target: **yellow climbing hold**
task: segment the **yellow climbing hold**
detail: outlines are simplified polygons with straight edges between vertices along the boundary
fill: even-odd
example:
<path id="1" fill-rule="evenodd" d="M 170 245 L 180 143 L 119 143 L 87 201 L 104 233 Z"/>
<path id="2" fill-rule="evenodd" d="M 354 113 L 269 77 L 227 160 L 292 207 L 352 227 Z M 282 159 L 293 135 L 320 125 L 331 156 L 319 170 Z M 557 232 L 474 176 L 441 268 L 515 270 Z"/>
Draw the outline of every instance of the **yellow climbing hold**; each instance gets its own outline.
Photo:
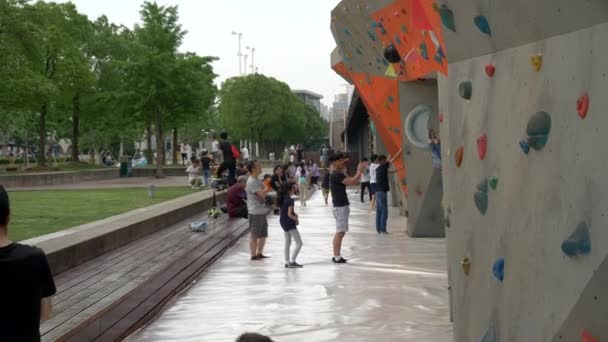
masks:
<path id="1" fill-rule="evenodd" d="M 471 264 L 471 263 L 468 257 L 466 257 L 461 260 L 461 264 L 463 271 L 465 275 L 469 275 Z"/>
<path id="2" fill-rule="evenodd" d="M 541 54 L 538 54 L 531 57 L 531 62 L 533 67 L 536 72 L 538 72 L 541 70 L 542 66 L 543 59 Z"/>
<path id="3" fill-rule="evenodd" d="M 385 73 L 385 76 L 395 78 L 397 78 L 397 74 L 392 64 L 390 64 Z"/>

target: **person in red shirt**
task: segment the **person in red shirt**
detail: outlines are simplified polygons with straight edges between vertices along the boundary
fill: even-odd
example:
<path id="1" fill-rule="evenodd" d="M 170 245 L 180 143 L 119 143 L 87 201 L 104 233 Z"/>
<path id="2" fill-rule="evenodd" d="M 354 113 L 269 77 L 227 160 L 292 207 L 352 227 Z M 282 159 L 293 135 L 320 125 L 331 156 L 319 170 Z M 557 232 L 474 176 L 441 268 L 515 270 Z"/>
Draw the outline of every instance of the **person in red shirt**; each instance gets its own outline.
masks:
<path id="1" fill-rule="evenodd" d="M 246 182 L 247 180 L 247 176 L 239 176 L 236 183 L 229 188 L 227 194 L 227 210 L 230 218 L 248 218 L 248 212 L 246 200 L 247 196 L 245 189 Z"/>

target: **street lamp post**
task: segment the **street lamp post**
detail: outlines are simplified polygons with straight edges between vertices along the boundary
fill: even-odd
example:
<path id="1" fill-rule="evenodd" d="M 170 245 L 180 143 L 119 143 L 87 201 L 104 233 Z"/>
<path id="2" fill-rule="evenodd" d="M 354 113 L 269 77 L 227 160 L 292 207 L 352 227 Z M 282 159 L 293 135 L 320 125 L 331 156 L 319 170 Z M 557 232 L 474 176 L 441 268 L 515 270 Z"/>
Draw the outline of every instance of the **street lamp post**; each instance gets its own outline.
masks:
<path id="1" fill-rule="evenodd" d="M 242 39 L 243 33 L 241 32 L 232 31 L 232 35 L 234 36 L 238 36 L 238 49 L 239 69 L 239 76 L 243 74 L 243 69 L 241 61 L 242 53 L 242 48 L 241 50 L 242 44 Z M 245 68 L 246 70 L 246 66 L 245 64 Z"/>
<path id="2" fill-rule="evenodd" d="M 251 47 L 247 46 L 246 48 L 247 50 L 251 50 L 251 55 L 252 59 L 251 60 L 251 64 L 250 69 L 251 67 L 251 73 L 257 73 L 257 70 L 255 66 L 255 51 L 256 51 L 255 47 Z"/>
<path id="3" fill-rule="evenodd" d="M 243 56 L 244 60 L 244 64 L 243 75 L 247 75 L 247 64 L 248 54 L 244 54 Z"/>

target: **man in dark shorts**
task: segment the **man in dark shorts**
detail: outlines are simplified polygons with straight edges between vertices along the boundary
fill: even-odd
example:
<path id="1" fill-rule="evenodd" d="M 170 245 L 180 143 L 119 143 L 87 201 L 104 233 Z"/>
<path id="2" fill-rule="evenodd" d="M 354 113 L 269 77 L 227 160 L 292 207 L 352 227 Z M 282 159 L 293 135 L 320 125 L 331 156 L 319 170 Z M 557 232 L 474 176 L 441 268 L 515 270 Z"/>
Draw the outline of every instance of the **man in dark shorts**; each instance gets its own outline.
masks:
<path id="1" fill-rule="evenodd" d="M 359 163 L 355 177 L 347 177 L 345 173 L 346 168 L 349 158 L 341 153 L 337 153 L 330 158 L 331 165 L 330 187 L 333 205 L 333 213 L 336 220 L 336 232 L 333 241 L 333 256 L 332 261 L 335 263 L 345 263 L 348 261 L 341 256 L 341 251 L 342 241 L 346 233 L 349 229 L 349 221 L 350 211 L 349 202 L 346 191 L 346 186 L 350 186 L 357 185 L 361 177 L 365 164 Z"/>
<path id="2" fill-rule="evenodd" d="M 243 218 L 248 219 L 248 210 L 246 201 L 247 197 L 245 189 L 246 184 L 248 176 L 240 176 L 235 184 L 230 187 L 227 192 L 227 201 L 226 199 L 227 210 L 230 218 Z"/>
<path id="3" fill-rule="evenodd" d="M 236 161 L 234 156 L 232 152 L 232 145 L 227 141 L 228 135 L 225 131 L 220 134 L 221 141 L 219 145 L 219 148 L 223 155 L 223 161 L 220 165 L 217 174 L 217 178 L 221 179 L 224 171 L 228 169 L 228 184 L 229 186 L 233 185 L 236 181 Z"/>
<path id="4" fill-rule="evenodd" d="M 40 334 L 39 330 L 40 322 L 48 319 L 52 311 L 51 297 L 56 293 L 56 289 L 47 259 L 44 252 L 38 248 L 8 241 L 8 226 L 10 222 L 10 207 L 8 194 L 0 184 L 0 341 L 40 341 Z"/>
<path id="5" fill-rule="evenodd" d="M 250 161 L 247 166 L 250 174 L 246 184 L 247 199 L 248 215 L 251 234 L 250 244 L 251 260 L 260 260 L 268 257 L 262 254 L 268 234 L 268 229 L 267 214 L 268 210 L 265 204 L 266 195 L 271 191 L 271 188 L 267 188 L 259 178 L 262 171 L 260 164 L 255 161 Z"/>

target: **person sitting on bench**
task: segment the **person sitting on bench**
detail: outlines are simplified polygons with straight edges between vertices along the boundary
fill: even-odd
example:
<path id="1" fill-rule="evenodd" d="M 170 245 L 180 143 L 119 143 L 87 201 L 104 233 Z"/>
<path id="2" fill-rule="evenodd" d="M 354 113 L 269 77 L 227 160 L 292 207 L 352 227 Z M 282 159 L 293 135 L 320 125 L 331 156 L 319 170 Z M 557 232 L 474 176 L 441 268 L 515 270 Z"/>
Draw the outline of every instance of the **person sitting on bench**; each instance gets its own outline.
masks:
<path id="1" fill-rule="evenodd" d="M 230 218 L 248 218 L 248 212 L 246 200 L 247 195 L 245 189 L 247 178 L 247 176 L 239 176 L 236 183 L 229 188 L 227 194 L 227 210 Z"/>

